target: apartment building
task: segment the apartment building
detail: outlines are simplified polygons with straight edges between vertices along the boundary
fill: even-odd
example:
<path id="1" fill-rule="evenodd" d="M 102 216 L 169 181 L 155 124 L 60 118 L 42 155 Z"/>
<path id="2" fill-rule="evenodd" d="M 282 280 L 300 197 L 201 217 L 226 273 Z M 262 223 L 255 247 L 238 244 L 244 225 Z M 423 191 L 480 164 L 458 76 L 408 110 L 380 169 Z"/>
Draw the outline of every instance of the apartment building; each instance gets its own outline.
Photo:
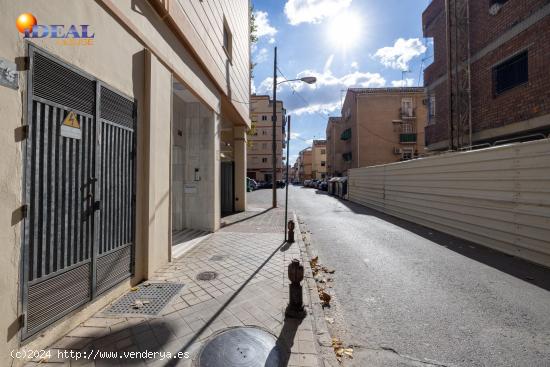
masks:
<path id="1" fill-rule="evenodd" d="M 327 126 L 327 140 L 326 144 L 330 149 L 332 157 L 330 174 L 334 176 L 347 175 L 347 169 L 395 162 L 414 158 L 424 153 L 424 130 L 427 118 L 427 104 L 424 88 L 408 87 L 404 88 L 352 88 L 348 89 L 343 105 L 341 118 L 330 119 Z"/>
<path id="2" fill-rule="evenodd" d="M 313 140 L 312 147 L 312 178 L 315 179 L 321 180 L 326 178 L 327 170 L 326 159 L 327 161 L 327 156 L 326 152 L 327 142 L 326 140 Z"/>
<path id="3" fill-rule="evenodd" d="M 328 177 L 337 177 L 342 176 L 342 172 L 344 171 L 344 162 L 342 157 L 343 151 L 340 151 L 344 144 L 339 144 L 338 141 L 342 132 L 343 121 L 341 117 L 329 117 L 326 130 L 326 139 L 327 173 Z"/>
<path id="4" fill-rule="evenodd" d="M 434 61 L 424 71 L 424 78 L 430 104 L 429 120 L 426 129 L 426 143 L 429 150 L 441 150 L 465 148 L 471 145 L 485 145 L 509 139 L 526 139 L 539 137 L 550 132 L 550 74 L 548 70 L 548 60 L 550 53 L 550 4 L 545 0 L 488 0 L 478 1 L 456 0 L 433 0 L 424 12 L 422 19 L 425 37 L 433 38 L 434 50 Z M 446 3 L 452 11 L 446 12 Z"/>
<path id="5" fill-rule="evenodd" d="M 299 152 L 298 163 L 298 179 L 301 183 L 305 180 L 309 180 L 313 178 L 312 173 L 312 149 L 313 148 L 309 147 Z"/>
<path id="6" fill-rule="evenodd" d="M 250 126 L 248 103 L 249 93 L 249 2 L 245 0 L 214 0 L 206 2 L 180 0 L 118 1 L 18 1 L 0 0 L 0 34 L 0 109 L 4 128 L 0 134 L 1 236 L 3 255 L 1 259 L 0 302 L 0 365 L 14 365 L 9 351 L 42 349 L 171 260 L 173 234 L 185 229 L 216 231 L 219 227 L 222 210 L 245 210 L 246 132 Z M 18 30 L 16 20 L 22 13 L 31 13 L 36 21 L 33 28 Z M 64 32 L 73 32 L 69 39 L 57 38 Z"/>
<path id="7" fill-rule="evenodd" d="M 273 102 L 268 95 L 251 95 L 251 101 L 250 114 L 253 126 L 249 138 L 249 146 L 247 154 L 247 176 L 259 182 L 263 181 L 271 183 L 273 174 L 272 148 L 273 144 L 272 140 L 273 136 L 272 124 Z M 276 135 L 276 159 L 277 175 L 276 180 L 281 180 L 284 175 L 283 149 L 286 147 L 285 138 L 285 132 L 286 112 L 282 101 L 277 101 L 276 112 L 277 110 Z"/>

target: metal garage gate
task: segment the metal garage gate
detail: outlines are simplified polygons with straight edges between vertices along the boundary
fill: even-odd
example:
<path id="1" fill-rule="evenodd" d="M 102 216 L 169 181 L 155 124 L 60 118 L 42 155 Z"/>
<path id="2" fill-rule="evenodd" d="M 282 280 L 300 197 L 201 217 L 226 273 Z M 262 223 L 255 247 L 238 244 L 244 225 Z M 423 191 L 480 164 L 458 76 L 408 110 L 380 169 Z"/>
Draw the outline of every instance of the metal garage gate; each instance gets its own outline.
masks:
<path id="1" fill-rule="evenodd" d="M 221 197 L 221 214 L 226 215 L 234 213 L 234 172 L 234 163 L 227 161 L 222 161 L 221 164 L 220 175 Z"/>
<path id="2" fill-rule="evenodd" d="M 30 64 L 28 87 L 28 133 L 25 149 L 24 201 L 27 209 L 24 224 L 22 270 L 24 321 L 23 338 L 29 337 L 131 275 L 133 271 L 135 204 L 135 103 L 88 75 L 31 46 L 29 50 Z"/>

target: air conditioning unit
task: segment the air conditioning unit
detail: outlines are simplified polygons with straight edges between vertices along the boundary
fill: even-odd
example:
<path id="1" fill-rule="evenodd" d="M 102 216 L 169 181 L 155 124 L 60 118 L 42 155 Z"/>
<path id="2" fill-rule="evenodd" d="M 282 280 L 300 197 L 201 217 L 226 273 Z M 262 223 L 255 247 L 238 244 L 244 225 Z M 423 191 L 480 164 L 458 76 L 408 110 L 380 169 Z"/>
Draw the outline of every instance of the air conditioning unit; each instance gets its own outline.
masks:
<path id="1" fill-rule="evenodd" d="M 393 152 L 396 155 L 401 155 L 402 153 L 402 149 L 400 148 L 394 147 Z"/>

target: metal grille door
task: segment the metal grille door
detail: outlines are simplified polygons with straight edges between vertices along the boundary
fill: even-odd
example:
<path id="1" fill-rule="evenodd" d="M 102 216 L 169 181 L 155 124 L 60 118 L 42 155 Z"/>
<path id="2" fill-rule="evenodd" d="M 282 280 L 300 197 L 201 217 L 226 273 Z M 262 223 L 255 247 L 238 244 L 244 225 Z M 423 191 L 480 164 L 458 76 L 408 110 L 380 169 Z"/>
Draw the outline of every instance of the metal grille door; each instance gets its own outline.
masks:
<path id="1" fill-rule="evenodd" d="M 100 174 L 99 187 L 101 198 L 101 212 L 99 217 L 98 250 L 96 281 L 97 293 L 101 293 L 129 276 L 132 272 L 132 254 L 134 239 L 134 158 L 134 102 L 101 85 L 100 90 L 100 142 Z"/>
<path id="2" fill-rule="evenodd" d="M 234 212 L 234 166 L 233 162 L 221 162 L 221 175 L 220 173 L 221 181 L 221 210 L 222 214 L 229 214 Z"/>
<path id="3" fill-rule="evenodd" d="M 25 317 L 23 338 L 30 336 L 90 300 L 96 295 L 131 275 L 132 263 L 134 208 L 133 202 L 134 186 L 133 152 L 134 148 L 134 103 L 103 86 L 96 80 L 31 46 L 29 50 L 30 62 L 28 97 L 28 133 L 25 151 L 25 167 L 24 198 L 27 208 L 24 224 L 24 255 L 22 260 L 23 290 L 22 294 Z M 103 103 L 107 112 L 101 114 Z"/>

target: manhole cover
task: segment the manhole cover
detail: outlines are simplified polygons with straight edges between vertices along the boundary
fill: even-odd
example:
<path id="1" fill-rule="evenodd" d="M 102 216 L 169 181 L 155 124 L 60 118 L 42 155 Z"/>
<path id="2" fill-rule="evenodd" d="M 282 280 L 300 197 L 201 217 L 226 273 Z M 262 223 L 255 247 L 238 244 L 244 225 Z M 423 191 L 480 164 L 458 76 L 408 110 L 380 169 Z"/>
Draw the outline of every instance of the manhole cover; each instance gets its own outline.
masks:
<path id="1" fill-rule="evenodd" d="M 175 295 L 180 291 L 184 284 L 170 283 L 145 283 L 138 286 L 138 290 L 130 292 L 125 295 L 104 312 L 110 314 L 134 314 L 157 315 L 166 305 L 171 299 Z"/>
<path id="2" fill-rule="evenodd" d="M 278 367 L 280 360 L 280 348 L 276 345 L 277 340 L 275 336 L 261 329 L 250 327 L 239 327 L 225 330 L 215 336 L 206 343 L 200 352 L 198 359 L 198 367 L 222 367 L 231 366 L 254 367 Z"/>
<path id="3" fill-rule="evenodd" d="M 213 271 L 206 271 L 199 273 L 196 277 L 196 279 L 206 281 L 215 279 L 217 277 L 217 273 Z"/>

